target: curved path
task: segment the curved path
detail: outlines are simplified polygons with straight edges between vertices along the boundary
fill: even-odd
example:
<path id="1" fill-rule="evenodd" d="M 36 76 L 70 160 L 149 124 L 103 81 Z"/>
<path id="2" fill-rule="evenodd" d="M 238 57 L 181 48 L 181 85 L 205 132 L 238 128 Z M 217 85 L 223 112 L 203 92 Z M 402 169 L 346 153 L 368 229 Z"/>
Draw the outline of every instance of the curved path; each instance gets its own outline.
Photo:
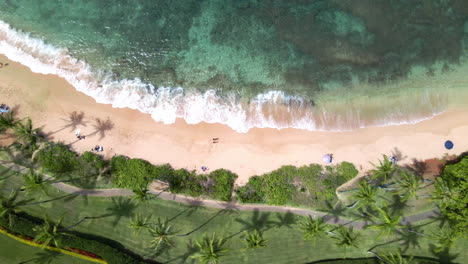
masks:
<path id="1" fill-rule="evenodd" d="M 170 200 L 187 204 L 222 209 L 246 211 L 265 211 L 272 212 L 289 213 L 306 216 L 319 217 L 323 217 L 324 221 L 331 224 L 339 224 L 351 226 L 357 229 L 361 229 L 369 223 L 360 221 L 350 220 L 337 215 L 332 215 L 317 211 L 307 209 L 282 206 L 275 206 L 259 204 L 241 204 L 234 202 L 225 202 L 213 200 L 197 198 L 168 192 L 160 192 L 153 190 L 148 191 L 164 200 Z M 120 196 L 129 196 L 133 195 L 132 190 L 116 188 L 104 189 L 84 189 L 66 184 L 61 182 L 51 184 L 55 187 L 64 192 L 82 195 L 105 197 Z M 410 216 L 402 217 L 401 224 L 408 224 L 439 216 L 439 209 L 434 209 Z M 28 168 L 6 161 L 1 160 L 0 164 L 10 169 L 21 172 L 29 169 Z M 53 177 L 42 173 L 46 179 L 53 179 Z"/>

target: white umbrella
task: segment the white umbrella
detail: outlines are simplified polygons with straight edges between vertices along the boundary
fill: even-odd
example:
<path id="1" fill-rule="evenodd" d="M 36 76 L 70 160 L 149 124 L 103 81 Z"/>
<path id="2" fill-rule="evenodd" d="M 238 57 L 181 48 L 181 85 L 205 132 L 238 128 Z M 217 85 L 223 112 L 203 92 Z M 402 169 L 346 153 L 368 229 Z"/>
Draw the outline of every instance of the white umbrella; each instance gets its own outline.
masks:
<path id="1" fill-rule="evenodd" d="M 332 163 L 333 159 L 333 158 L 331 154 L 327 154 L 322 157 L 322 161 L 325 163 Z"/>

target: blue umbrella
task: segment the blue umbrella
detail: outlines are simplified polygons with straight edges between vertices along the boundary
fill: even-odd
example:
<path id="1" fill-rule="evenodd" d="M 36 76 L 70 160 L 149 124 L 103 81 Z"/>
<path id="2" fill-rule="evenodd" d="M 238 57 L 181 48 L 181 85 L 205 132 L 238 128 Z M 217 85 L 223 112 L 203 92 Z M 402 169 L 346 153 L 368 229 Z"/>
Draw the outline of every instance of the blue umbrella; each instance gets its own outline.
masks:
<path id="1" fill-rule="evenodd" d="M 445 145 L 445 148 L 450 150 L 451 149 L 455 146 L 454 145 L 452 141 L 448 140 L 447 140 L 444 145 Z"/>

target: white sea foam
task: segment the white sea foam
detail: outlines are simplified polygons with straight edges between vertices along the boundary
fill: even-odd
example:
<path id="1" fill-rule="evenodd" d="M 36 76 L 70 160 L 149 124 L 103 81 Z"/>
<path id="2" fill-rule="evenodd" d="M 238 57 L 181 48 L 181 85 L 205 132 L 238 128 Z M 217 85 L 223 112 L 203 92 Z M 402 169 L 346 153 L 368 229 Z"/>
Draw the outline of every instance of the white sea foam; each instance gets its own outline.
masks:
<path id="1" fill-rule="evenodd" d="M 65 79 L 79 91 L 91 96 L 99 103 L 110 104 L 116 108 L 132 108 L 151 115 L 154 120 L 168 124 L 174 123 L 177 118 L 184 118 L 188 124 L 194 124 L 202 122 L 224 124 L 239 132 L 246 132 L 253 127 L 264 128 L 293 128 L 311 130 L 341 131 L 370 125 L 374 126 L 413 123 L 429 118 L 436 113 L 426 117 L 405 119 L 404 113 L 398 114 L 392 117 L 388 116 L 377 122 L 366 124 L 365 120 L 361 120 L 359 111 L 352 111 L 340 116 L 312 106 L 300 97 L 287 95 L 281 91 L 271 91 L 259 94 L 247 102 L 242 102 L 238 95 L 234 93 L 227 95 L 219 96 L 215 90 L 208 90 L 204 92 L 186 92 L 182 87 L 163 87 L 155 88 L 152 84 L 144 83 L 139 78 L 120 80 L 116 81 L 109 76 L 103 76 L 97 71 L 93 71 L 87 63 L 72 57 L 66 49 L 53 46 L 27 33 L 16 30 L 4 22 L 0 20 L 0 53 L 6 55 L 10 60 L 18 62 L 30 68 L 33 72 L 45 74 L 55 74 Z"/>

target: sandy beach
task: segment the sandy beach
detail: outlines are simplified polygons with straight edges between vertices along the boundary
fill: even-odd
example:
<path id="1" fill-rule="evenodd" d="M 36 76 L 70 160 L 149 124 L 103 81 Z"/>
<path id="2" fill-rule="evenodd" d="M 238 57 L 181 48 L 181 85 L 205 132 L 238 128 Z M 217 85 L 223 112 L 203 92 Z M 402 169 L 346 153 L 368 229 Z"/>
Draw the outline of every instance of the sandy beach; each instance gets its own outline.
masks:
<path id="1" fill-rule="evenodd" d="M 155 122 L 150 116 L 131 109 L 117 109 L 107 105 L 96 103 L 94 99 L 77 91 L 63 79 L 53 75 L 34 74 L 26 67 L 0 56 L 0 62 L 10 64 L 0 69 L 0 92 L 1 103 L 5 103 L 16 109 L 20 118 L 29 116 L 36 127 L 40 127 L 53 140 L 70 144 L 74 150 L 81 152 L 89 150 L 96 145 L 104 146 L 103 153 L 107 159 L 116 154 L 145 159 L 156 164 L 169 163 L 175 168 L 197 169 L 201 173 L 200 166 L 207 166 L 210 171 L 220 168 L 226 168 L 238 174 L 237 185 L 245 184 L 250 176 L 257 175 L 276 169 L 283 165 L 294 165 L 298 166 L 313 163 L 321 163 L 322 156 L 327 153 L 334 153 L 335 163 L 346 161 L 354 163 L 362 174 L 373 166 L 368 162 L 376 163 L 383 154 L 391 155 L 397 152 L 401 153 L 400 164 L 410 163 L 414 159 L 422 160 L 437 157 L 443 157 L 445 153 L 457 154 L 468 150 L 468 109 L 457 109 L 449 110 L 431 119 L 412 125 L 406 125 L 365 128 L 347 132 L 313 132 L 294 129 L 254 129 L 244 134 L 237 133 L 226 126 L 217 124 L 205 124 L 189 125 L 180 119 L 174 124 L 166 125 Z M 75 111 L 84 114 L 84 124 L 78 126 L 82 135 L 89 135 L 83 140 L 77 142 L 74 131 L 69 125 L 69 115 Z M 96 119 L 108 124 L 108 129 L 101 133 L 96 133 Z M 456 146 L 451 150 L 445 150 L 444 143 L 449 138 Z M 2 137 L 1 144 L 7 144 L 9 140 Z M 212 138 L 219 138 L 219 143 L 213 143 Z"/>

